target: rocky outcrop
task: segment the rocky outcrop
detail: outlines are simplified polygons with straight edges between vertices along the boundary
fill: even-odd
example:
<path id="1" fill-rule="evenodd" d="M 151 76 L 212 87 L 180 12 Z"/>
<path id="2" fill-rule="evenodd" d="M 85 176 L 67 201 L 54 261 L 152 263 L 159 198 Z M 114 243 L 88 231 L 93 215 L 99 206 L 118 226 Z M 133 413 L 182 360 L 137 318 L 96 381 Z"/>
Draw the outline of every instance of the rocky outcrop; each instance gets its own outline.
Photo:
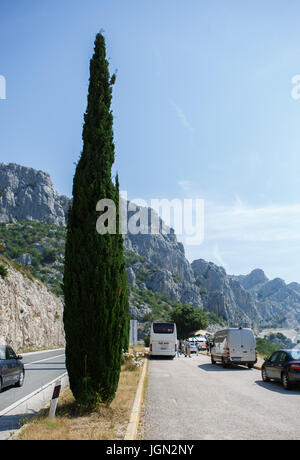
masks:
<path id="1" fill-rule="evenodd" d="M 192 262 L 192 267 L 197 284 L 201 286 L 203 294 L 203 301 L 209 310 L 214 312 L 219 316 L 230 322 L 233 326 L 252 326 L 261 319 L 254 301 L 251 296 L 243 287 L 239 281 L 227 275 L 223 267 L 220 267 L 210 262 L 200 259 Z"/>
<path id="2" fill-rule="evenodd" d="M 170 271 L 166 270 L 158 270 L 152 274 L 150 274 L 146 281 L 146 287 L 151 290 L 167 296 L 172 300 L 179 303 L 185 304 L 189 304 L 199 308 L 203 306 L 202 298 L 201 297 L 200 292 L 197 286 L 189 281 L 180 279 L 173 275 Z"/>
<path id="3" fill-rule="evenodd" d="M 238 276 L 236 277 L 244 288 L 246 289 L 250 289 L 255 288 L 267 282 L 268 280 L 263 270 L 259 269 L 254 269 L 250 274 L 243 276 L 244 275 Z"/>
<path id="4" fill-rule="evenodd" d="M 8 274 L 4 277 L 0 276 L 0 344 L 9 344 L 16 350 L 23 350 L 58 347 L 64 346 L 63 313 L 63 306 L 62 301 L 49 291 L 45 285 L 38 281 L 33 279 L 31 275 L 9 262 L 3 259 L 0 262 L 8 268 Z"/>
<path id="5" fill-rule="evenodd" d="M 129 232 L 125 235 L 125 248 L 134 252 L 149 262 L 160 268 L 168 270 L 174 275 L 188 282 L 194 283 L 194 274 L 188 261 L 185 257 L 185 253 L 183 245 L 177 241 L 175 233 L 173 229 L 168 227 L 157 215 L 154 211 L 149 208 L 136 207 L 138 212 L 148 215 L 147 221 L 148 225 L 142 228 L 142 232 L 137 234 Z M 159 222 L 158 227 L 159 231 L 154 234 L 151 233 L 152 220 Z M 134 213 L 127 210 L 127 220 L 129 221 Z M 123 206 L 129 205 L 123 202 Z"/>
<path id="6" fill-rule="evenodd" d="M 265 323 L 276 323 L 287 328 L 295 328 L 299 327 L 300 321 L 300 285 L 297 283 L 286 284 L 283 279 L 277 278 L 270 280 L 267 278 L 262 270 L 256 269 L 248 275 L 236 277 L 242 285 L 246 287 L 247 291 L 252 297 L 257 307 L 260 316 Z"/>
<path id="7" fill-rule="evenodd" d="M 128 270 L 127 268 L 128 281 L 135 287 L 137 282 L 141 289 L 148 289 L 156 293 L 167 296 L 172 301 L 177 302 L 182 304 L 187 303 L 199 308 L 203 306 L 202 298 L 199 289 L 195 284 L 195 280 L 192 268 L 185 256 L 184 247 L 177 239 L 173 229 L 169 228 L 157 215 L 152 209 L 137 207 L 137 211 L 148 216 L 147 221 L 147 225 L 143 227 L 141 233 L 135 234 L 128 232 L 125 236 L 124 240 L 126 249 L 136 254 L 140 259 L 134 262 Z M 152 218 L 158 223 L 159 232 L 152 234 L 151 230 Z M 129 222 L 133 214 L 127 211 L 127 218 Z M 143 277 L 142 282 L 138 283 L 141 273 Z"/>
<path id="8" fill-rule="evenodd" d="M 10 164 L 0 163 L 0 222 L 12 222 L 26 220 L 40 221 L 58 225 L 65 225 L 67 213 L 70 201 L 66 196 L 59 196 L 54 187 L 50 177 L 47 173 L 15 164 L 11 163 Z"/>

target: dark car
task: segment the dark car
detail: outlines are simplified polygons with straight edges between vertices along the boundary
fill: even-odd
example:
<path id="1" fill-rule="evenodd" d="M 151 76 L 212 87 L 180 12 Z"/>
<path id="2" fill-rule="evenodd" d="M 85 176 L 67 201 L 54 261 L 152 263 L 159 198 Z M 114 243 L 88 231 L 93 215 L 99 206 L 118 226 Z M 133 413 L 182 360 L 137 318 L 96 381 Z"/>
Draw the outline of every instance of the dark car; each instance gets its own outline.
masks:
<path id="1" fill-rule="evenodd" d="M 0 346 L 0 393 L 4 387 L 15 385 L 20 387 L 23 385 L 25 376 L 24 365 L 20 362 L 22 358 L 21 356 L 17 356 L 13 350 L 10 346 Z"/>
<path id="2" fill-rule="evenodd" d="M 290 350 L 280 350 L 273 353 L 270 358 L 265 360 L 262 367 L 262 378 L 264 382 L 268 381 L 273 380 L 281 381 L 285 389 L 290 389 L 293 384 L 300 384 L 300 349 L 294 349 Z"/>

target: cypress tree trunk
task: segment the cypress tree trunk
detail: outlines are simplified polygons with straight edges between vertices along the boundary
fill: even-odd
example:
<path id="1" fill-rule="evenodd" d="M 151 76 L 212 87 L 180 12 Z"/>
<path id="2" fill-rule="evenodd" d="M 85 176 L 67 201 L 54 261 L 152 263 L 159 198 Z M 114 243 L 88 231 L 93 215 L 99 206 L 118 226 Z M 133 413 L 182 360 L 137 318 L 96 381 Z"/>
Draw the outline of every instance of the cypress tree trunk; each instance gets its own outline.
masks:
<path id="1" fill-rule="evenodd" d="M 66 363 L 72 392 L 77 401 L 90 407 L 94 407 L 99 403 L 110 403 L 113 399 L 118 385 L 122 356 L 122 349 L 127 346 L 129 330 L 129 314 L 126 276 L 122 235 L 118 234 L 119 210 L 119 184 L 114 185 L 111 178 L 111 169 L 114 161 L 113 120 L 111 109 L 112 87 L 115 78 L 110 76 L 106 55 L 105 40 L 101 33 L 96 36 L 94 55 L 90 64 L 90 79 L 87 110 L 84 119 L 82 155 L 77 166 L 73 184 L 73 202 L 69 212 L 66 245 L 64 280 L 64 294 L 65 298 L 64 323 L 66 338 Z M 100 213 L 96 211 L 97 202 L 102 199 L 112 199 L 116 205 L 117 234 L 99 235 L 96 229 L 96 223 Z"/>

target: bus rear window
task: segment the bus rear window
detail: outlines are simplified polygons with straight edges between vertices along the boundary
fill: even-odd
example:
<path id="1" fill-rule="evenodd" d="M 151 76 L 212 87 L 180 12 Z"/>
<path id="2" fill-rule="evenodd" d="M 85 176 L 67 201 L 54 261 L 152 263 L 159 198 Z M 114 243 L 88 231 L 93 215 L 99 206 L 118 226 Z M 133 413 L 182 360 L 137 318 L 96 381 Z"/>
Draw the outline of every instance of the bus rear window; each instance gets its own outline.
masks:
<path id="1" fill-rule="evenodd" d="M 153 332 L 157 334 L 173 334 L 174 332 L 174 324 L 170 323 L 154 323 L 153 326 Z"/>

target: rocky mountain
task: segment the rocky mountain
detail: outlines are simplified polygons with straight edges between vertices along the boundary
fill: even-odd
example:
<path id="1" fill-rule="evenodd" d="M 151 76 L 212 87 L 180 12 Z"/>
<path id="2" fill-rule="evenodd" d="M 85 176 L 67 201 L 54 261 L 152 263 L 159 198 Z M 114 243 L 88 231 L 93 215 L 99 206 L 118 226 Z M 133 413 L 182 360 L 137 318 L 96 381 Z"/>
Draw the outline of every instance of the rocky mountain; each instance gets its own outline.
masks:
<path id="1" fill-rule="evenodd" d="M 192 263 L 193 272 L 198 284 L 204 288 L 203 300 L 205 304 L 210 311 L 214 311 L 217 315 L 222 317 L 233 325 L 247 325 L 252 327 L 264 320 L 259 314 L 257 306 L 250 293 L 246 291 L 239 281 L 228 275 L 223 267 L 219 267 L 210 262 L 200 259 Z"/>
<path id="2" fill-rule="evenodd" d="M 296 283 L 287 284 L 279 278 L 270 281 L 261 269 L 257 269 L 245 276 L 235 276 L 227 274 L 223 268 L 202 259 L 196 260 L 191 265 L 186 258 L 183 245 L 178 241 L 173 229 L 169 228 L 159 219 L 159 233 L 151 234 L 151 220 L 155 214 L 152 210 L 145 208 L 136 208 L 141 214 L 148 215 L 148 223 L 141 233 L 128 233 L 124 239 L 128 280 L 130 288 L 130 301 L 131 315 L 142 322 L 166 317 L 171 308 L 179 304 L 187 303 L 199 308 L 204 308 L 215 320 L 234 326 L 268 327 L 273 326 L 298 327 L 300 323 L 300 284 Z M 0 222 L 12 222 L 0 224 L 0 238 L 5 248 L 5 254 L 19 264 L 28 266 L 33 273 L 45 282 L 57 293 L 61 293 L 65 230 L 61 232 L 66 222 L 67 211 L 70 201 L 67 197 L 61 197 L 55 190 L 49 174 L 13 164 L 0 164 Z M 134 214 L 125 203 L 128 222 Z"/>
<path id="3" fill-rule="evenodd" d="M 185 253 L 183 245 L 178 242 L 173 229 L 167 227 L 162 220 L 156 217 L 159 221 L 160 232 L 152 235 L 150 231 L 152 218 L 157 215 L 151 210 L 147 208 L 148 218 L 148 229 L 142 234 L 136 234 L 128 233 L 125 237 L 125 246 L 126 250 L 138 255 L 144 262 L 140 259 L 134 262 L 128 269 L 129 281 L 133 281 L 133 285 L 137 285 L 137 278 L 141 279 L 141 272 L 144 276 L 140 285 L 143 288 L 166 296 L 172 301 L 180 303 L 188 303 L 199 308 L 203 306 L 201 294 L 199 289 L 195 284 L 194 274 L 190 264 L 185 257 Z M 129 220 L 132 213 L 127 214 Z M 145 261 L 148 268 L 145 270 Z"/>
<path id="4" fill-rule="evenodd" d="M 48 348 L 64 346 L 64 333 L 62 321 L 63 309 L 62 301 L 49 291 L 46 285 L 33 278 L 28 271 L 22 269 L 2 256 L 0 258 L 1 267 L 6 269 L 5 274 L 0 275 L 0 343 L 7 343 L 12 345 L 17 350 L 28 350 L 42 348 Z"/>
<path id="5" fill-rule="evenodd" d="M 64 196 L 59 196 L 55 189 L 50 177 L 47 173 L 15 164 L 0 163 L 0 222 L 14 222 L 22 220 L 37 221 L 51 223 L 57 225 L 66 225 L 66 220 L 67 212 L 70 200 Z"/>
<path id="6" fill-rule="evenodd" d="M 257 269 L 252 271 L 249 275 L 232 277 L 238 280 L 251 296 L 256 304 L 260 315 L 264 320 L 268 319 L 287 328 L 295 328 L 299 327 L 300 321 L 300 285 L 297 283 L 292 283 L 286 284 L 283 279 L 277 278 L 270 280 L 268 279 L 262 270 Z"/>
<path id="7" fill-rule="evenodd" d="M 279 278 L 270 281 L 261 269 L 254 270 L 248 275 L 235 276 L 227 274 L 224 268 L 202 259 L 196 260 L 190 264 L 186 258 L 183 246 L 178 242 L 173 230 L 164 228 L 165 232 L 154 235 L 150 234 L 151 215 L 149 209 L 149 234 L 127 235 L 125 239 L 125 246 L 127 250 L 142 258 L 142 260 L 133 258 L 127 269 L 128 279 L 131 285 L 135 287 L 164 295 L 172 302 L 187 303 L 199 308 L 204 308 L 232 326 L 265 327 L 273 326 L 300 327 L 300 285 L 296 283 L 287 284 Z M 148 311 L 147 306 L 137 299 L 144 311 Z M 131 299 L 133 304 L 137 304 L 136 299 Z"/>

